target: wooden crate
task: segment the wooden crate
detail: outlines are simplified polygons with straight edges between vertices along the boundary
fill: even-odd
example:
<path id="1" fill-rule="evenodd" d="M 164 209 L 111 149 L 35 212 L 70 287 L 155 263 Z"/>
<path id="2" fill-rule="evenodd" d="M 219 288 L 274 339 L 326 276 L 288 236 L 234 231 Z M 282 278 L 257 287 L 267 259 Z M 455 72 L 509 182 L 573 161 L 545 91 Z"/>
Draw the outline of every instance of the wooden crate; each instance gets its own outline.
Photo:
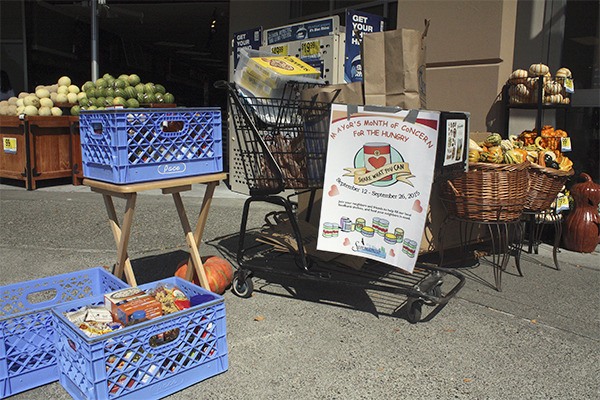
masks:
<path id="1" fill-rule="evenodd" d="M 27 182 L 28 172 L 28 163 L 27 159 L 28 155 L 27 151 L 25 121 L 16 116 L 0 116 L 0 136 L 3 146 L 0 155 L 0 178 L 4 178 L 18 180 Z"/>
<path id="2" fill-rule="evenodd" d="M 29 146 L 31 165 L 31 183 L 29 189 L 36 189 L 38 181 L 51 179 L 72 177 L 70 118 L 69 116 L 59 116 L 45 117 L 35 116 L 33 117 L 27 117 L 27 122 L 30 146 Z"/>
<path id="3" fill-rule="evenodd" d="M 25 181 L 25 185 L 28 190 L 36 189 L 39 181 L 68 177 L 72 177 L 70 116 L 33 116 L 27 117 L 22 120 L 17 117 L 3 116 L 0 120 L 0 136 L 3 142 L 3 149 L 0 159 L 0 177 Z M 15 149 L 11 147 L 16 144 Z"/>

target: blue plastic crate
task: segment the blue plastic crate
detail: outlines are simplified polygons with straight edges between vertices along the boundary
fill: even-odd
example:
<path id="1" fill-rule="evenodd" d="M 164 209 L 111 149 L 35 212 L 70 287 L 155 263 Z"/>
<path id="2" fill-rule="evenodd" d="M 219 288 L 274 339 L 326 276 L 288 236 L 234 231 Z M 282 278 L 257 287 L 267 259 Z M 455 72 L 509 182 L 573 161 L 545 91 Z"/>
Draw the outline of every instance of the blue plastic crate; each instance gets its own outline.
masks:
<path id="1" fill-rule="evenodd" d="M 103 304 L 103 297 L 54 308 L 53 313 L 55 328 L 58 332 L 56 345 L 58 352 L 61 384 L 74 399 L 154 399 L 169 395 L 227 370 L 228 366 L 228 352 L 226 340 L 226 326 L 224 302 L 222 297 L 180 278 L 175 277 L 138 286 L 144 290 L 152 289 L 162 284 L 178 287 L 189 297 L 202 295 L 202 302 L 188 309 L 149 320 L 106 334 L 90 338 L 64 316 L 64 312 L 76 310 L 83 306 L 94 304 Z M 165 339 L 163 343 L 156 343 L 159 338 Z"/>
<path id="2" fill-rule="evenodd" d="M 125 184 L 222 172 L 223 168 L 222 139 L 222 122 L 221 111 L 217 108 L 166 108 L 148 109 L 121 109 L 96 111 L 82 111 L 79 117 L 83 172 L 85 177 L 117 184 Z"/>
<path id="3" fill-rule="evenodd" d="M 54 341 L 55 332 L 52 326 L 51 307 L 129 287 L 126 283 L 118 279 L 101 267 L 89 269 L 0 287 L 0 397 L 6 397 L 57 380 L 59 376 Z"/>

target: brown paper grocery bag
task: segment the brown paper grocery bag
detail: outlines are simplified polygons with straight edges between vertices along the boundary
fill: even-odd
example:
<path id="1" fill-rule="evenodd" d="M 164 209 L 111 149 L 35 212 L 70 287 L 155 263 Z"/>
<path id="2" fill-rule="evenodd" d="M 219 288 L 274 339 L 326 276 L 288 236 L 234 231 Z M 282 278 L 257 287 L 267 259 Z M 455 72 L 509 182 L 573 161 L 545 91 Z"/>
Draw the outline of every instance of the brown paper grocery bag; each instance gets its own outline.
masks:
<path id="1" fill-rule="evenodd" d="M 365 105 L 396 106 L 406 109 L 426 109 L 425 70 L 425 38 L 430 21 L 425 21 L 425 28 L 424 32 L 408 29 L 402 29 L 364 34 L 362 40 L 362 62 Z"/>
<path id="2" fill-rule="evenodd" d="M 364 101 L 362 83 L 360 82 L 352 82 L 354 83 L 340 84 L 335 84 L 319 87 L 304 90 L 301 95 L 302 100 L 315 101 L 320 102 L 344 104 L 363 105 Z"/>

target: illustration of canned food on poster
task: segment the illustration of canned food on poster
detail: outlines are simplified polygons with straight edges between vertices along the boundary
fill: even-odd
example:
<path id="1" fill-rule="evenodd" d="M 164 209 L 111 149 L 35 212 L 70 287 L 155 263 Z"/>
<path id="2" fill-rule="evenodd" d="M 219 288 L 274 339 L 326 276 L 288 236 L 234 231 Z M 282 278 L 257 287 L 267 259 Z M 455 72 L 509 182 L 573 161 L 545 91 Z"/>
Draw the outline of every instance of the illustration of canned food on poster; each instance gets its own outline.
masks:
<path id="1" fill-rule="evenodd" d="M 403 110 L 388 112 L 376 107 L 361 107 L 333 104 L 332 108 L 320 222 L 320 229 L 317 248 L 322 250 L 365 257 L 398 267 L 409 272 L 413 271 L 417 258 L 425 224 L 434 172 L 440 116 L 439 112 L 419 110 Z"/>

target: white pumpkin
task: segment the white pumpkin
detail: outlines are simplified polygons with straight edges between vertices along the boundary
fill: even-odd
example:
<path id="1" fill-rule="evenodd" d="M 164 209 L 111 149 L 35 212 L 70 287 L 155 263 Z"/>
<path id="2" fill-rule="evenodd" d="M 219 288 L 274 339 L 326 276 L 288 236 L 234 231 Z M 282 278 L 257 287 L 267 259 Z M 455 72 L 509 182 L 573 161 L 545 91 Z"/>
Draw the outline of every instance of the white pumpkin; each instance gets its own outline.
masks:
<path id="1" fill-rule="evenodd" d="M 547 65 L 540 63 L 536 64 L 533 64 L 530 66 L 528 71 L 530 76 L 534 77 L 539 76 L 543 76 L 549 73 L 549 68 Z"/>
<path id="2" fill-rule="evenodd" d="M 527 79 L 528 75 L 527 71 L 522 69 L 518 69 L 514 71 L 513 71 L 509 77 L 509 82 L 514 84 L 525 83 Z"/>

